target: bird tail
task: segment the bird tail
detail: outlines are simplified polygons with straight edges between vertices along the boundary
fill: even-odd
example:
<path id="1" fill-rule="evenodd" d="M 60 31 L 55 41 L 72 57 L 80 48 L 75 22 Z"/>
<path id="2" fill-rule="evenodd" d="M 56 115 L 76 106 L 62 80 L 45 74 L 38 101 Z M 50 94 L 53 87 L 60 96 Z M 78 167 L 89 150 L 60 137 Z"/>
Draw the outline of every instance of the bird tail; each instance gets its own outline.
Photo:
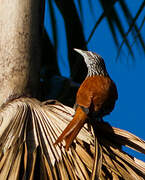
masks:
<path id="1" fill-rule="evenodd" d="M 64 130 L 60 136 L 58 138 L 54 144 L 55 145 L 56 145 L 62 141 L 63 140 L 65 140 L 66 144 L 65 148 L 66 148 L 67 151 L 69 147 L 73 141 L 76 137 L 79 132 L 85 123 L 87 118 L 87 114 L 83 111 L 81 107 L 77 106 L 79 107 L 76 110 L 76 112 L 72 120 Z"/>

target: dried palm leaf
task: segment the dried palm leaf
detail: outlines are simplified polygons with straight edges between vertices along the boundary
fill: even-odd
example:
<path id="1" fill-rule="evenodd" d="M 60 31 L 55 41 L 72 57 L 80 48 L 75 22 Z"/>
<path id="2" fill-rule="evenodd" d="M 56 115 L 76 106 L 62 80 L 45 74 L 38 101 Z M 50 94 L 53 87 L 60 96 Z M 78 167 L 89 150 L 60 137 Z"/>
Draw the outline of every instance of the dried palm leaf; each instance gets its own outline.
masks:
<path id="1" fill-rule="evenodd" d="M 84 163 L 80 156 L 81 152 L 77 152 L 75 147 L 72 146 L 68 152 L 64 150 L 63 144 L 55 147 L 53 144 L 58 136 L 63 130 L 64 128 L 72 118 L 72 114 L 74 113 L 74 110 L 59 103 L 54 101 L 42 103 L 34 99 L 25 98 L 21 98 L 10 103 L 5 106 L 0 112 L 0 175 L 0 179 L 36 179 L 34 178 L 43 179 L 79 179 L 81 176 L 81 179 L 89 179 L 89 177 L 92 169 L 88 169 L 89 165 L 86 167 L 87 161 Z M 93 138 L 91 134 L 85 129 L 79 135 L 80 139 L 84 139 L 89 148 L 93 143 Z M 87 153 L 87 148 L 83 146 L 83 142 L 81 140 L 83 149 Z M 92 158 L 90 154 L 86 153 L 90 159 Z M 76 145 L 80 146 L 78 141 Z M 83 155 L 85 156 L 85 152 Z"/>
<path id="2" fill-rule="evenodd" d="M 41 103 L 35 99 L 25 98 L 20 98 L 8 104 L 0 110 L 0 179 L 49 179 L 53 180 L 79 179 L 83 180 L 90 179 L 140 179 L 144 179 L 145 175 L 145 163 L 130 156 L 121 150 L 121 146 L 125 145 L 145 154 L 145 142 L 139 138 L 121 129 L 113 128 L 104 122 L 94 122 L 93 129 L 89 130 L 86 126 L 81 130 L 77 138 L 68 151 L 65 150 L 63 141 L 59 146 L 54 146 L 54 143 L 57 138 L 70 121 L 74 113 L 73 109 L 62 104 L 56 101 L 48 101 Z"/>

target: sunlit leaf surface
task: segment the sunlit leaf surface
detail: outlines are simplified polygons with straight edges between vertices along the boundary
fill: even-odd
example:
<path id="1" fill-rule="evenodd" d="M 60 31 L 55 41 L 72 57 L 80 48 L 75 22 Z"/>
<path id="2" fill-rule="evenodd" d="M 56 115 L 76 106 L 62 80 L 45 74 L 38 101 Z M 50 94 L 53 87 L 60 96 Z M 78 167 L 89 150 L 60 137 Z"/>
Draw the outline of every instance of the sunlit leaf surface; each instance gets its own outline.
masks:
<path id="1" fill-rule="evenodd" d="M 95 126 L 91 129 L 86 126 L 81 131 L 76 139 L 68 151 L 65 150 L 64 146 L 65 146 L 64 142 L 55 147 L 53 144 L 57 138 L 72 118 L 74 111 L 73 109 L 62 104 L 56 101 L 47 101 L 42 103 L 34 99 L 24 98 L 20 98 L 6 105 L 0 112 L 0 179 L 54 179 L 91 179 L 110 179 L 114 178 L 135 180 L 140 179 L 144 179 L 145 175 L 145 163 L 137 159 L 130 156 L 121 150 L 121 146 L 125 145 L 138 151 L 145 153 L 145 142 L 129 132 L 116 128 L 111 127 L 110 125 L 104 122 L 94 122 Z"/>

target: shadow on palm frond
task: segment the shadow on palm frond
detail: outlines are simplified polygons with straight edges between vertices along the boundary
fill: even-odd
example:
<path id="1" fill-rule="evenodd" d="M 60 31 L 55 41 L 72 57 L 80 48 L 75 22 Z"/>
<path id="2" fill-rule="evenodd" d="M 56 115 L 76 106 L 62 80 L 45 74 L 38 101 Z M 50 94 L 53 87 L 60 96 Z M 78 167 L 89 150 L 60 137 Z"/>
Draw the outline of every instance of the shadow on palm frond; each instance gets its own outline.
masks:
<path id="1" fill-rule="evenodd" d="M 115 43 L 118 49 L 118 53 L 117 54 L 116 59 L 118 59 L 121 53 L 121 51 L 123 47 L 123 45 L 127 45 L 126 46 L 130 55 L 134 58 L 134 53 L 132 47 L 132 43 L 129 42 L 128 35 L 131 33 L 135 43 L 138 38 L 138 43 L 143 50 L 144 53 L 145 51 L 145 43 L 141 33 L 142 26 L 140 24 L 140 27 L 138 26 L 137 21 L 139 17 L 143 11 L 145 7 L 145 1 L 142 2 L 134 18 L 126 2 L 124 1 L 116 1 L 110 0 L 106 1 L 102 0 L 99 0 L 100 3 L 103 9 L 103 12 L 98 19 L 95 24 L 95 25 L 92 30 L 86 43 L 88 44 L 95 32 L 97 27 L 98 27 L 104 18 L 106 18 Z M 125 30 L 125 28 L 124 27 L 122 18 L 120 17 L 120 13 L 118 13 L 118 11 L 115 6 L 117 3 L 121 10 L 126 20 L 128 25 L 128 29 L 126 33 Z M 122 38 L 122 42 L 120 44 L 119 39 L 117 34 L 117 30 L 119 32 Z M 91 4 L 92 2 L 90 1 L 89 3 Z"/>
<path id="2" fill-rule="evenodd" d="M 129 179 L 131 180 L 144 179 L 145 175 L 145 163 L 130 156 L 121 150 L 122 144 L 140 152 L 145 153 L 145 142 L 129 132 L 116 128 L 111 127 L 110 125 L 104 122 L 97 122 L 93 125 L 93 129 L 89 129 L 85 126 L 80 132 L 77 138 L 68 151 L 65 150 L 63 141 L 59 146 L 54 146 L 53 144 L 59 135 L 61 134 L 63 130 L 71 120 L 74 113 L 73 109 L 62 104 L 56 101 L 47 101 L 42 103 L 34 99 L 26 98 L 22 98 L 12 101 L 0 111 L 0 179 L 68 179 L 91 179 L 116 179 Z"/>

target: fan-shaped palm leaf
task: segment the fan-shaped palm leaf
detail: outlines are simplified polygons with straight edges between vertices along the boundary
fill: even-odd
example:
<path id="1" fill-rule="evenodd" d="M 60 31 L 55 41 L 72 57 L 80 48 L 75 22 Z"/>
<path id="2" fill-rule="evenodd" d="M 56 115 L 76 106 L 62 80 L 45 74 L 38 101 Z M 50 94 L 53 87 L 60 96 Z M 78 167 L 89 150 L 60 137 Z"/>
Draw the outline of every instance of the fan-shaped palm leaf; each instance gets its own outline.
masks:
<path id="1" fill-rule="evenodd" d="M 65 150 L 63 141 L 59 146 L 55 147 L 53 144 L 57 138 L 72 118 L 75 110 L 55 101 L 47 101 L 43 103 L 40 102 L 35 99 L 25 98 L 20 98 L 6 105 L 0 112 L 0 179 L 68 179 L 91 179 L 110 179 L 114 178 L 123 179 L 143 179 L 145 176 L 145 163 L 130 156 L 121 150 L 121 145 L 126 145 L 145 154 L 145 142 L 137 137 L 121 129 L 113 128 L 105 122 L 97 122 L 93 125 L 94 129 L 89 131 L 87 127 L 84 127 L 79 134 L 77 138 L 68 151 Z"/>

